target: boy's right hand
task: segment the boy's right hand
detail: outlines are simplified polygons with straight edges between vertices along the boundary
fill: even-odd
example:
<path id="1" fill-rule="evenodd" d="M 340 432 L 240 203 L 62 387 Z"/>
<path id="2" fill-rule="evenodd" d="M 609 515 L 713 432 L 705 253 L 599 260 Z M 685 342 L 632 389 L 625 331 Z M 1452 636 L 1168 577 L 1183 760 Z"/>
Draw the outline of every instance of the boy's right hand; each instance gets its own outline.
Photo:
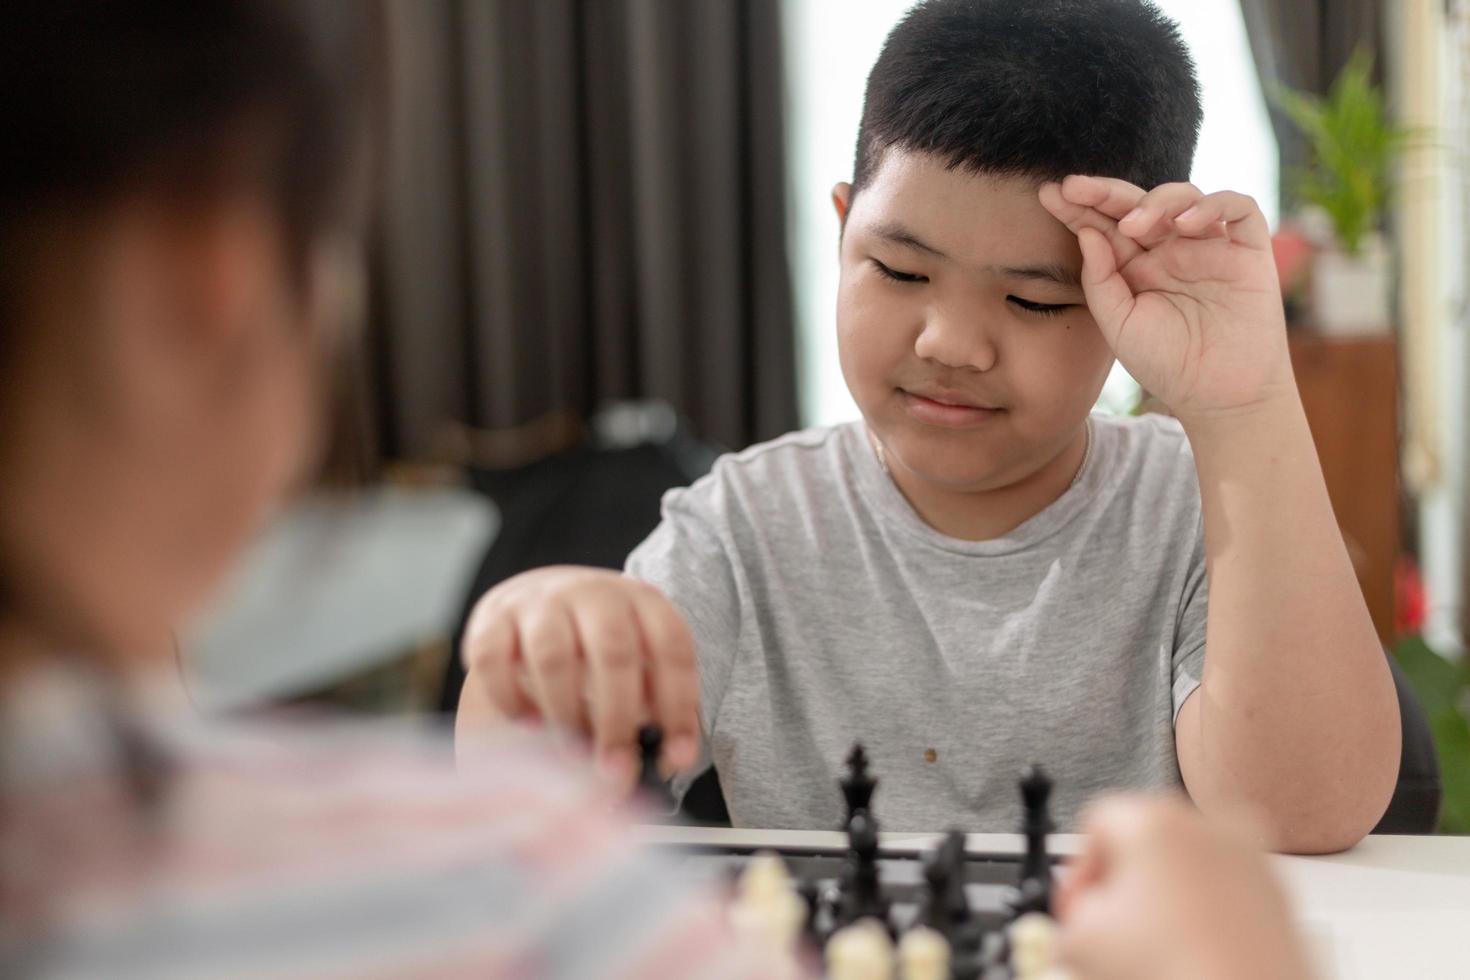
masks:
<path id="1" fill-rule="evenodd" d="M 641 767 L 636 736 L 643 723 L 657 722 L 664 732 L 661 767 L 666 774 L 694 765 L 698 754 L 698 687 L 692 637 L 681 615 L 656 587 L 611 570 L 566 566 L 539 568 L 511 578 L 492 589 L 478 602 L 467 623 L 462 652 L 468 675 L 460 713 L 486 712 L 508 718 L 541 718 L 565 730 L 591 736 L 600 768 L 613 782 L 631 789 Z"/>

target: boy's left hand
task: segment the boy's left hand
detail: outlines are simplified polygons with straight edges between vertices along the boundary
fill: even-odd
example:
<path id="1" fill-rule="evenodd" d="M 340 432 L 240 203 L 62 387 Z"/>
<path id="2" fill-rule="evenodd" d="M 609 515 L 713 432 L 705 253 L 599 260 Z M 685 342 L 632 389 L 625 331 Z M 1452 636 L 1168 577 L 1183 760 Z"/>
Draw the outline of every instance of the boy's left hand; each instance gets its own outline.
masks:
<path id="1" fill-rule="evenodd" d="M 1075 176 L 1040 189 L 1041 204 L 1077 235 L 1084 259 L 1082 281 L 1089 308 L 1117 358 L 1144 388 L 1162 400 L 1181 421 L 1214 418 L 1265 405 L 1294 388 L 1287 347 L 1283 308 L 1267 224 L 1255 201 L 1244 195 L 1226 191 L 1207 195 L 1191 184 L 1165 184 L 1149 192 L 1117 179 Z"/>

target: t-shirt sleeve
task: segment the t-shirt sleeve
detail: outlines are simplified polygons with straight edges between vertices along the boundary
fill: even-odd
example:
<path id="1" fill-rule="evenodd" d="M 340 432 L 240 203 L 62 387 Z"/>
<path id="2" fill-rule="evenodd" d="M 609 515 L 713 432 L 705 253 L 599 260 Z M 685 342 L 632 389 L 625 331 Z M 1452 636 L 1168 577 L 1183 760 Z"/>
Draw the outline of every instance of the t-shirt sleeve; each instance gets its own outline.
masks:
<path id="1" fill-rule="evenodd" d="M 1208 614 L 1208 587 L 1202 519 L 1197 523 L 1183 585 L 1177 620 L 1172 666 L 1173 717 L 1176 723 L 1184 702 L 1200 685 L 1204 667 Z"/>
<path id="2" fill-rule="evenodd" d="M 738 645 L 740 604 L 732 551 L 716 528 L 724 521 L 719 513 L 718 490 L 707 484 L 697 484 L 694 489 L 669 491 L 663 500 L 661 525 L 628 556 L 624 573 L 658 587 L 685 618 L 693 637 L 700 690 L 701 754 L 696 767 L 674 779 L 674 791 L 680 798 L 694 778 L 711 765 L 710 738 L 728 683 Z"/>

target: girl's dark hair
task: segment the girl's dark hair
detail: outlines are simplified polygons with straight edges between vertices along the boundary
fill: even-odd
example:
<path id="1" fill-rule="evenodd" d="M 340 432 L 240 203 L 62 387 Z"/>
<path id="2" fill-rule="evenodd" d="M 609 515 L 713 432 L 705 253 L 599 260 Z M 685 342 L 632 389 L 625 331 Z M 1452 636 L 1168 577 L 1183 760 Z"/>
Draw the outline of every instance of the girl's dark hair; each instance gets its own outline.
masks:
<path id="1" fill-rule="evenodd" d="M 55 211 L 94 207 L 130 193 L 204 196 L 241 181 L 258 185 L 278 207 L 294 258 L 300 262 L 312 237 L 352 221 L 366 131 L 368 26 L 358 14 L 368 5 L 351 2 L 288 3 L 282 0 L 14 0 L 6 4 L 0 40 L 0 268 L 0 338 L 14 327 L 16 276 L 27 262 L 20 236 Z"/>

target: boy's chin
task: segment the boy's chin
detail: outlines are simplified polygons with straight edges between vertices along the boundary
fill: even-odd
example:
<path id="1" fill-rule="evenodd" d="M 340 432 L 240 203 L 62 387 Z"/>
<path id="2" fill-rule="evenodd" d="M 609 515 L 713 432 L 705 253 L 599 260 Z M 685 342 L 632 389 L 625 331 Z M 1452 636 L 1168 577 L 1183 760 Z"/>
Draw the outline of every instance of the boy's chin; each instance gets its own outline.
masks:
<path id="1" fill-rule="evenodd" d="M 1018 461 L 962 454 L 954 449 L 945 451 L 927 447 L 890 446 L 890 452 L 897 456 L 899 464 L 911 474 L 934 488 L 957 493 L 980 493 L 1002 489 L 1025 478 L 1024 466 L 1018 466 Z"/>

